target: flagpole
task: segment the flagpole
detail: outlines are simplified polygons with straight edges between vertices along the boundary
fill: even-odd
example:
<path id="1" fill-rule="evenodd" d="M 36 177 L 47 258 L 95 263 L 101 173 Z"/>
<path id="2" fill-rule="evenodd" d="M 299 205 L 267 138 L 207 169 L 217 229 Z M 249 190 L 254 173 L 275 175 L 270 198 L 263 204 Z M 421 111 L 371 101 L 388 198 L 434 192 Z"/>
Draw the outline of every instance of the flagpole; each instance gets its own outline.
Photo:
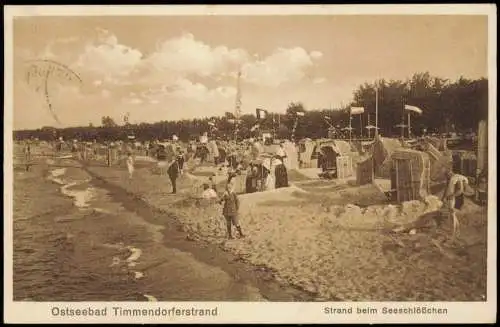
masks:
<path id="1" fill-rule="evenodd" d="M 237 87 L 235 109 L 235 124 L 234 137 L 235 141 L 237 141 L 239 126 L 239 121 L 241 113 L 241 84 L 240 86 L 241 80 L 241 70 L 239 70 L 237 78 Z"/>
<path id="2" fill-rule="evenodd" d="M 368 115 L 367 119 L 368 117 L 367 122 L 367 127 L 370 125 L 370 115 L 368 111 L 367 115 Z M 367 128 L 368 131 L 368 139 L 370 139 L 371 134 L 370 129 L 371 128 Z"/>
<path id="3" fill-rule="evenodd" d="M 403 96 L 402 98 L 402 110 L 401 127 L 401 138 L 404 139 L 404 114 L 405 102 Z"/>
<path id="4" fill-rule="evenodd" d="M 378 85 L 377 83 L 375 91 L 376 99 L 376 112 L 375 131 L 375 136 L 378 136 Z"/>

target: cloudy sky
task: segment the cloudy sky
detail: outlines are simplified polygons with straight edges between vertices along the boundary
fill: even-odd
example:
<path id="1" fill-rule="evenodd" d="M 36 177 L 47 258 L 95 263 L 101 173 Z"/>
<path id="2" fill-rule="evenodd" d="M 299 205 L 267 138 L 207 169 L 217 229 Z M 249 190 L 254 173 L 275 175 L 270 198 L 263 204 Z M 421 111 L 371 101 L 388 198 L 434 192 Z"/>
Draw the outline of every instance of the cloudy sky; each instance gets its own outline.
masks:
<path id="1" fill-rule="evenodd" d="M 81 82 L 56 74 L 49 78 L 48 91 L 51 103 L 63 126 L 99 124 L 102 116 L 109 115 L 119 123 L 128 111 L 132 122 L 150 122 L 217 115 L 234 110 L 237 71 L 243 72 L 241 81 L 243 112 L 253 113 L 258 106 L 277 112 L 284 112 L 289 101 L 301 101 L 309 109 L 335 107 L 350 100 L 357 85 L 383 77 L 387 79 L 404 79 L 416 72 L 427 71 L 434 75 L 455 79 L 461 75 L 470 78 L 487 77 L 487 16 L 225 16 L 107 17 L 27 17 L 14 19 L 14 129 L 37 128 L 43 126 L 57 126 L 47 107 L 40 78 L 28 80 L 26 76 L 33 67 L 28 60 L 49 59 L 65 65 L 81 77 Z M 47 69 L 49 64 L 39 64 L 40 69 Z"/>

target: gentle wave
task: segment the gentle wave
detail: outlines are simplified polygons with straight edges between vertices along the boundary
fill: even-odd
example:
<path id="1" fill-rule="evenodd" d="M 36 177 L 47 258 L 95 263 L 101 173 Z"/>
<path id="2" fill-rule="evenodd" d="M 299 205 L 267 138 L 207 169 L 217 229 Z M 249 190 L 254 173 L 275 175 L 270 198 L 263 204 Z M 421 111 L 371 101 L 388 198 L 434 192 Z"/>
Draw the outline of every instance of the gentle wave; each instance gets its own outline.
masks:
<path id="1" fill-rule="evenodd" d="M 147 294 L 143 294 L 143 296 L 147 298 L 149 302 L 157 302 L 158 300 L 153 296 Z"/>
<path id="2" fill-rule="evenodd" d="M 89 207 L 89 202 L 94 198 L 95 194 L 95 190 L 91 187 L 85 189 L 85 190 L 81 191 L 69 190 L 70 187 L 82 184 L 86 182 L 85 180 L 80 182 L 72 182 L 61 187 L 61 192 L 65 195 L 74 198 L 74 205 L 79 208 L 85 208 Z"/>
<path id="3" fill-rule="evenodd" d="M 96 196 L 96 189 L 90 186 L 84 190 L 70 190 L 71 187 L 90 182 L 91 179 L 69 182 L 62 177 L 66 174 L 66 168 L 60 168 L 50 171 L 49 179 L 57 184 L 62 185 L 61 189 L 61 193 L 74 199 L 74 205 L 80 209 L 89 207 L 90 206 L 89 202 Z M 104 247 L 120 250 L 127 249 L 130 253 L 129 257 L 124 262 L 117 256 L 112 257 L 112 261 L 109 267 L 120 265 L 124 263 L 131 268 L 136 266 L 138 261 L 142 254 L 142 250 L 132 246 L 126 246 L 122 243 L 117 244 L 101 244 Z M 145 277 L 145 273 L 138 271 L 131 271 L 133 278 L 137 280 Z M 156 298 L 150 295 L 143 295 L 150 301 L 157 301 Z M 93 208 L 96 212 L 111 213 L 106 210 L 99 208 Z"/>
<path id="4" fill-rule="evenodd" d="M 136 266 L 138 260 L 142 254 L 142 250 L 138 248 L 131 246 L 125 246 L 121 244 L 102 244 L 103 247 L 105 247 L 117 250 L 122 250 L 127 249 L 131 253 L 127 259 L 125 259 L 125 263 L 126 263 L 128 267 L 132 268 Z M 114 256 L 111 263 L 109 267 L 117 266 L 122 264 L 122 260 L 118 256 Z M 140 279 L 145 277 L 144 273 L 139 271 L 132 271 L 135 279 Z"/>
<path id="5" fill-rule="evenodd" d="M 54 182 L 60 185 L 64 185 L 61 188 L 61 193 L 67 196 L 74 198 L 74 205 L 79 208 L 85 208 L 89 207 L 88 202 L 95 197 L 95 192 L 94 188 L 90 187 L 82 191 L 73 190 L 69 190 L 69 188 L 78 185 L 86 183 L 90 181 L 90 179 L 80 181 L 72 182 L 67 183 L 62 177 L 66 174 L 66 168 L 58 168 L 50 171 L 49 179 Z"/>
<path id="6" fill-rule="evenodd" d="M 142 253 L 142 251 L 141 249 L 130 246 L 127 247 L 127 248 L 131 253 L 131 255 L 125 260 L 127 261 L 129 266 L 131 267 L 136 265 L 136 261 L 138 260 Z"/>

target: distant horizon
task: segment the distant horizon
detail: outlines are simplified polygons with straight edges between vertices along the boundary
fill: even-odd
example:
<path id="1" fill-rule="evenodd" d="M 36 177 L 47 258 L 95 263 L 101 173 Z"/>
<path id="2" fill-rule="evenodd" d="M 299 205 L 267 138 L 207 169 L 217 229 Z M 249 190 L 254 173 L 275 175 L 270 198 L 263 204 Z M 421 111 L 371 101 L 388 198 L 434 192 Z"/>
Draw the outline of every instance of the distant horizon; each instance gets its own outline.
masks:
<path id="1" fill-rule="evenodd" d="M 164 122 L 178 122 L 184 120 L 192 120 L 196 119 L 200 120 L 204 120 L 212 118 L 224 118 L 225 112 L 218 115 L 206 116 L 200 116 L 189 118 L 184 118 L 172 120 L 161 120 L 149 122 L 140 121 L 134 122 L 130 122 L 129 125 L 139 125 L 144 124 L 151 125 Z M 46 125 L 38 127 L 33 128 L 17 129 L 13 129 L 13 132 L 26 131 L 33 131 L 45 128 L 51 128 L 60 130 L 74 128 L 82 128 L 89 127 L 90 121 L 88 124 L 84 124 L 60 127 L 53 125 Z M 340 111 L 348 109 L 348 105 L 347 107 L 344 103 L 344 107 L 339 106 L 335 106 L 330 108 L 307 108 L 307 105 L 303 103 L 306 112 L 310 112 L 328 110 L 334 110 Z M 476 80 L 487 79 L 487 77 L 481 77 L 473 79 L 469 78 L 465 76 L 461 76 L 453 80 L 447 80 L 452 83 L 457 81 L 461 78 L 472 80 Z M 126 126 L 123 121 L 119 121 L 115 120 L 117 127 L 122 127 Z M 380 80 L 391 81 L 383 78 L 381 78 L 374 81 L 366 81 L 367 84 L 372 84 Z M 280 112 L 268 110 L 269 113 L 274 114 L 279 114 L 284 115 L 284 112 Z M 253 112 L 246 112 L 242 115 L 255 115 L 255 107 Z M 446 78 L 441 76 L 436 76 L 429 72 L 424 72 L 429 73 L 431 77 Z M 93 127 L 101 127 L 102 125 L 99 121 L 99 124 L 92 124 Z M 405 79 L 399 81 L 406 81 L 412 76 L 410 76 Z M 414 74 L 424 73 L 422 72 L 419 72 Z M 294 101 L 290 101 L 291 104 Z"/>
<path id="2" fill-rule="evenodd" d="M 468 79 L 488 78 L 487 59 L 487 16 L 458 15 L 448 16 L 426 15 L 354 15 L 313 16 L 172 16 L 167 19 L 157 16 L 142 17 L 122 16 L 21 17 L 14 20 L 14 113 L 13 129 L 18 130 L 32 130 L 47 126 L 58 128 L 83 127 L 91 123 L 98 127 L 102 116 L 109 116 L 120 125 L 126 112 L 130 112 L 130 122 L 139 124 L 217 116 L 234 111 L 237 70 L 241 71 L 242 114 L 253 113 L 256 107 L 263 107 L 271 112 L 284 113 L 289 102 L 302 102 L 307 110 L 336 108 L 352 101 L 356 87 L 384 78 L 388 80 L 404 80 L 419 72 L 427 72 L 436 77 L 456 80 L 462 76 Z M 38 76 L 26 84 L 26 75 L 31 67 L 24 64 L 27 60 L 46 58 L 62 63 L 82 79 L 82 83 L 70 81 L 64 76 L 51 80 L 48 91 L 53 113 L 49 110 L 44 93 L 35 91 L 43 82 L 43 77 Z M 62 122 L 60 127 L 55 121 L 55 115 Z"/>

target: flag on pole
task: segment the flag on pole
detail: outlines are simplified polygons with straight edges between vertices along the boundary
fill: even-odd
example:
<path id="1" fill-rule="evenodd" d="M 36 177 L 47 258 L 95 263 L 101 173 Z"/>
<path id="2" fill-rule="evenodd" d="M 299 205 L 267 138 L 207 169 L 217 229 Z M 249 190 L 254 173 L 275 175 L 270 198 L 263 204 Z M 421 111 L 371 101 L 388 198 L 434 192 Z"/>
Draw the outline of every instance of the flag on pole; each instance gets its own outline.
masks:
<path id="1" fill-rule="evenodd" d="M 260 126 L 259 124 L 255 124 L 255 125 L 249 130 L 253 132 L 253 131 L 257 130 Z"/>
<path id="2" fill-rule="evenodd" d="M 351 107 L 350 110 L 350 115 L 354 115 L 363 114 L 364 112 L 364 107 Z"/>
<path id="3" fill-rule="evenodd" d="M 305 113 L 301 111 L 297 111 L 299 112 L 296 112 L 296 115 L 301 117 L 305 116 Z"/>
<path id="4" fill-rule="evenodd" d="M 258 108 L 257 107 L 256 112 L 257 119 L 265 119 L 267 117 L 268 113 L 268 111 L 263 109 Z"/>
<path id="5" fill-rule="evenodd" d="M 405 105 L 405 110 L 411 111 L 414 112 L 418 114 L 422 114 L 422 109 L 418 108 L 419 107 L 409 105 Z"/>

